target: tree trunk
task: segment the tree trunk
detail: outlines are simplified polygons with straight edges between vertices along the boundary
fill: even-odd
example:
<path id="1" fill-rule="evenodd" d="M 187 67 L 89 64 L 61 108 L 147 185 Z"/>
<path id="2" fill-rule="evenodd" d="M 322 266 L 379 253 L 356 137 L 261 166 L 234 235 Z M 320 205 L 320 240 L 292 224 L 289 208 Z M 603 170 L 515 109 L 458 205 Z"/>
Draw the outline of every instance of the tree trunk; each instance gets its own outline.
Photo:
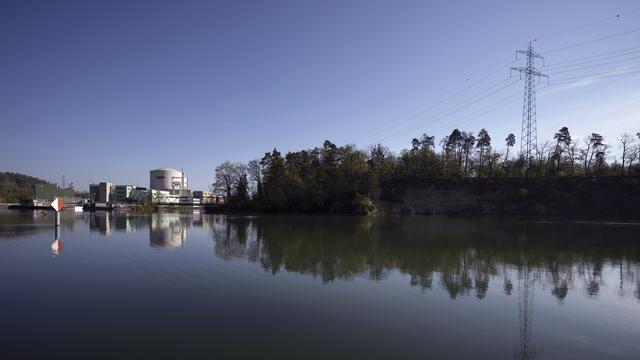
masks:
<path id="1" fill-rule="evenodd" d="M 626 146 L 623 146 L 622 161 L 621 172 L 621 176 L 624 176 L 625 165 L 626 151 Z"/>

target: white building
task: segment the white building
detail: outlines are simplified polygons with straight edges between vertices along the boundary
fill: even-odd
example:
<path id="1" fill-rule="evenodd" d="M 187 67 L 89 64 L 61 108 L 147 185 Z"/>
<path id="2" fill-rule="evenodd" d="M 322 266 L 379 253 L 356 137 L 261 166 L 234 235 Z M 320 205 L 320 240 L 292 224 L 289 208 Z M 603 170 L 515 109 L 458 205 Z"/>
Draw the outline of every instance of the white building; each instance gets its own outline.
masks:
<path id="1" fill-rule="evenodd" d="M 189 192 L 188 180 L 183 171 L 167 168 L 161 168 L 150 171 L 150 190 L 159 190 L 168 191 L 172 194 L 186 196 L 188 196 Z"/>

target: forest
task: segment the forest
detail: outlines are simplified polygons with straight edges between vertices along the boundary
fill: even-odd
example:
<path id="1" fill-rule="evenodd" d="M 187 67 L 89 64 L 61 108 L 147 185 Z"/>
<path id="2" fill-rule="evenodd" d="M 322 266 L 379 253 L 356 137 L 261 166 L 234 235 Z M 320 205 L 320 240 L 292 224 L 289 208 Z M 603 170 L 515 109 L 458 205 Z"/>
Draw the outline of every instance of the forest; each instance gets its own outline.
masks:
<path id="1" fill-rule="evenodd" d="M 44 184 L 48 183 L 47 181 L 26 175 L 10 172 L 0 172 L 0 203 L 16 203 L 26 199 L 33 198 L 34 184 Z"/>
<path id="2" fill-rule="evenodd" d="M 640 173 L 640 131 L 634 135 L 624 134 L 608 143 L 601 134 L 593 133 L 582 139 L 573 139 L 567 127 L 562 127 L 554 135 L 552 140 L 539 143 L 530 158 L 526 159 L 514 149 L 516 137 L 511 133 L 502 141 L 495 141 L 484 128 L 476 134 L 455 129 L 437 143 L 435 137 L 425 134 L 412 140 L 409 148 L 395 154 L 380 143 L 363 150 L 351 145 L 338 146 L 327 139 L 321 147 L 282 154 L 276 149 L 246 163 L 224 162 L 216 167 L 212 191 L 225 195 L 227 208 L 285 212 L 366 212 L 375 208 L 377 203 L 385 197 L 386 191 L 396 183 L 411 180 L 434 181 L 466 179 L 481 181 L 503 178 L 536 178 L 540 180 L 573 177 L 638 177 Z"/>

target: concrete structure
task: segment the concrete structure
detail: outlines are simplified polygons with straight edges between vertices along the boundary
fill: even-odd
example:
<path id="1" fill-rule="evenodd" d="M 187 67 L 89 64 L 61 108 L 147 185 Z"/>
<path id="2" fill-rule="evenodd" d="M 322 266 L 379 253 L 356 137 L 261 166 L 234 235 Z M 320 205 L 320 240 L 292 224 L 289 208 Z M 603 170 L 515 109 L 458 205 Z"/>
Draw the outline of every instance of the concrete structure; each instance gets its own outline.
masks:
<path id="1" fill-rule="evenodd" d="M 112 197 L 113 184 L 109 182 L 101 182 L 98 184 L 90 184 L 90 196 L 94 203 L 102 203 L 106 204 L 111 202 L 113 200 Z"/>
<path id="2" fill-rule="evenodd" d="M 199 199 L 200 200 L 200 204 L 223 204 L 224 202 L 224 196 L 213 194 L 215 193 L 204 191 L 194 191 L 192 192 L 194 200 Z"/>
<path id="3" fill-rule="evenodd" d="M 151 247 L 166 248 L 182 247 L 186 241 L 189 234 L 190 220 L 189 216 L 184 216 L 180 214 L 171 213 L 159 214 L 156 213 L 151 215 L 150 234 L 149 238 Z"/>
<path id="4" fill-rule="evenodd" d="M 159 190 L 168 191 L 176 195 L 185 195 L 188 191 L 188 180 L 183 171 L 167 168 L 161 168 L 150 171 L 150 190 Z"/>
<path id="5" fill-rule="evenodd" d="M 116 203 L 126 203 L 130 202 L 130 197 L 132 192 L 135 187 L 131 185 L 117 185 L 114 187 L 113 196 L 113 201 Z"/>
<path id="6" fill-rule="evenodd" d="M 132 190 L 129 196 L 129 200 L 134 203 L 146 203 L 150 198 L 150 191 L 145 188 L 137 187 L 133 189 Z"/>
<path id="7" fill-rule="evenodd" d="M 149 190 L 150 195 L 152 203 L 162 205 L 197 205 L 201 204 L 201 199 L 194 199 L 193 197 L 176 194 L 171 191 L 161 190 Z"/>
<path id="8" fill-rule="evenodd" d="M 179 196 L 171 193 L 172 191 L 164 190 L 151 189 L 149 192 L 151 198 L 151 202 L 155 204 L 179 204 Z"/>

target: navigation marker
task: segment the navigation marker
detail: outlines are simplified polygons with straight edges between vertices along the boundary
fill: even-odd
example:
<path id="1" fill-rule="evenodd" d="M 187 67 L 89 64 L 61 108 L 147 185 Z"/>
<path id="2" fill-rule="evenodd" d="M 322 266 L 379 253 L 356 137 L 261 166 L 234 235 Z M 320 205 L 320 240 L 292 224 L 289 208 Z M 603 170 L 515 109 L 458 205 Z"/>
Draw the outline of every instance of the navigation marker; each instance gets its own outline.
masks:
<path id="1" fill-rule="evenodd" d="M 57 212 L 61 211 L 62 210 L 64 206 L 64 202 L 63 199 L 56 197 L 51 203 L 51 207 Z"/>

